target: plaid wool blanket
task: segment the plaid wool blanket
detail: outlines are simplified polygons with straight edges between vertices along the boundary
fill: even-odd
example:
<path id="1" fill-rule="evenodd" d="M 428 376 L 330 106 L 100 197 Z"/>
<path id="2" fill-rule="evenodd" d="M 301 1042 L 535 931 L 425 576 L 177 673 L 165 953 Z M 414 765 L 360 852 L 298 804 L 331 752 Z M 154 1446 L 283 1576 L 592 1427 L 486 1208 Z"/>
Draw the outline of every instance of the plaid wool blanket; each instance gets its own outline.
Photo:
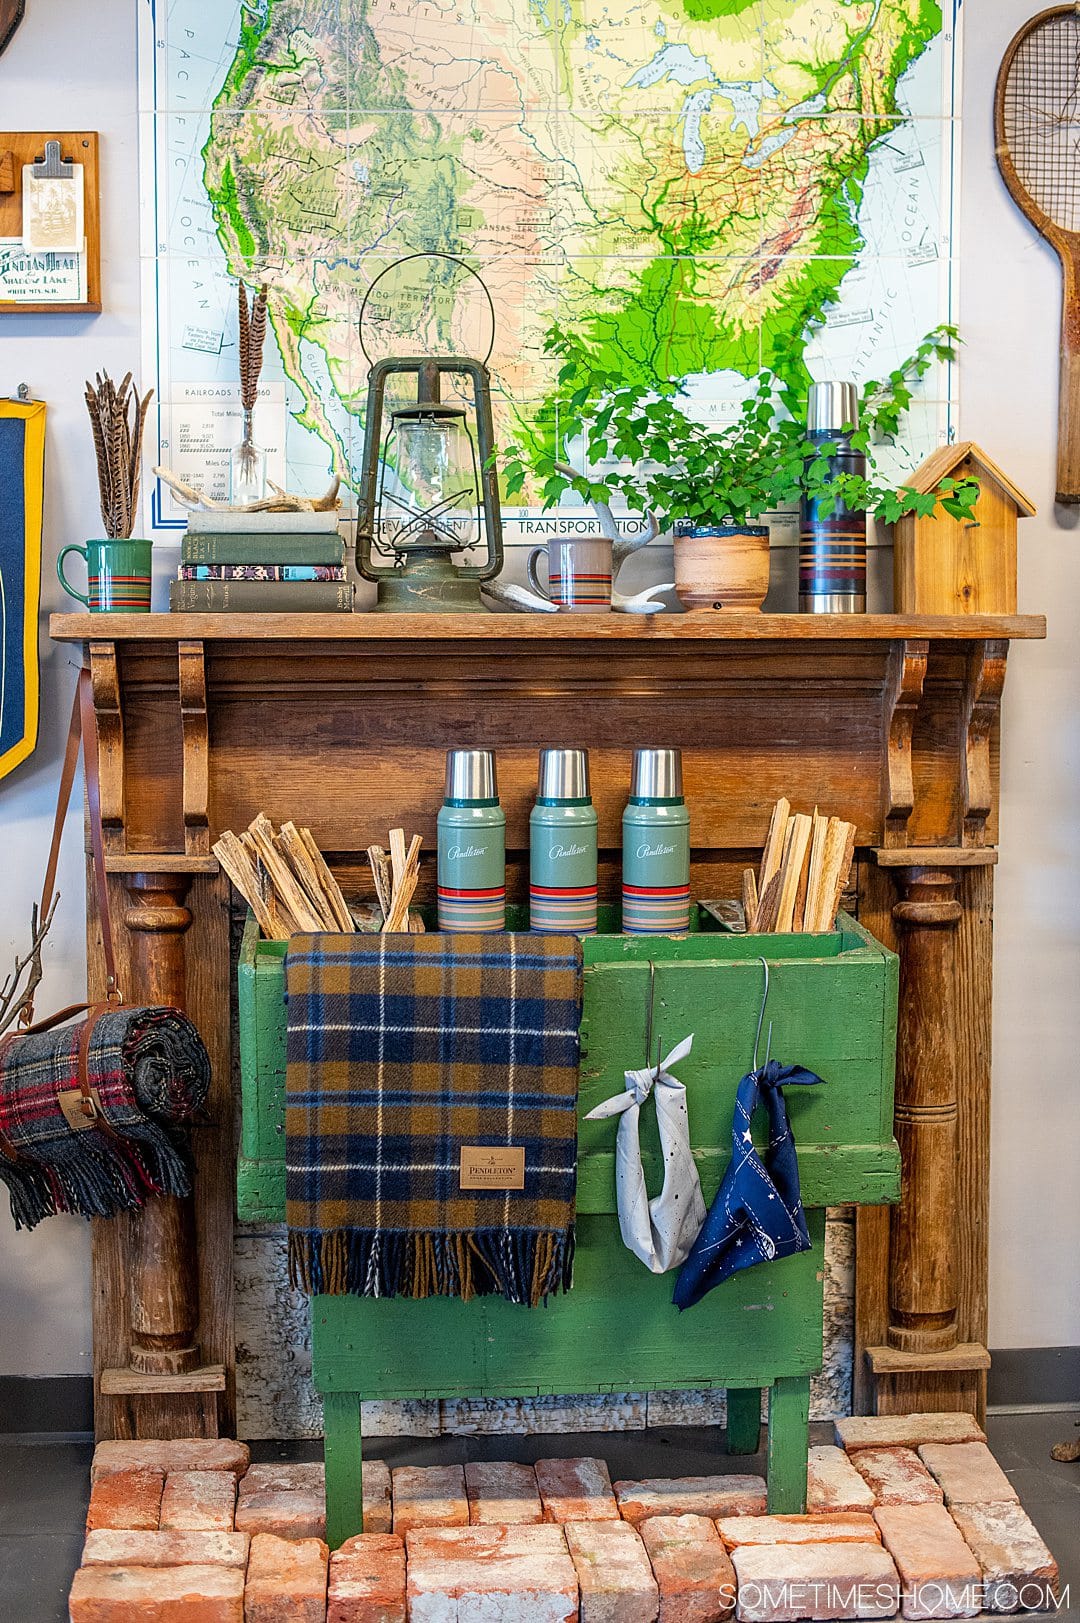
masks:
<path id="1" fill-rule="evenodd" d="M 423 1297 L 496 1295 L 530 1307 L 571 1286 L 575 1198 L 581 967 L 581 945 L 575 936 L 492 934 L 350 936 L 324 934 L 293 937 L 286 960 L 288 1014 L 286 1140 L 290 1276 L 308 1294 Z"/>
<path id="2" fill-rule="evenodd" d="M 184 1014 L 171 1008 L 115 1008 L 100 1014 L 92 1030 L 87 1057 L 87 1076 L 100 1101 L 103 1126 L 72 1128 L 60 1106 L 59 1094 L 78 1088 L 78 1054 L 85 1023 L 18 1037 L 0 1046 L 0 1178 L 8 1187 L 16 1226 L 32 1228 L 43 1218 L 61 1212 L 104 1217 L 140 1207 L 148 1193 L 189 1194 L 190 1173 L 184 1149 L 168 1128 L 190 1121 L 204 1105 L 210 1084 L 210 1060 L 196 1028 Z"/>

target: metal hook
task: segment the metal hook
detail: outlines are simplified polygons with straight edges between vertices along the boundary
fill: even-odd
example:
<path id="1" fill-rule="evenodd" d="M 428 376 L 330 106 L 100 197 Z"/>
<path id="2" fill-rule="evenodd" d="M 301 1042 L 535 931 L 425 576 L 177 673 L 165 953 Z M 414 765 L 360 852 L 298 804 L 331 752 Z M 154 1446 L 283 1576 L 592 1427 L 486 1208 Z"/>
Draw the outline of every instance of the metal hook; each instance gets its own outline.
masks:
<path id="1" fill-rule="evenodd" d="M 645 1034 L 645 1063 L 647 1070 L 651 1065 L 652 1040 L 654 1013 L 655 987 L 655 963 L 650 958 L 648 962 L 649 972 L 649 984 Z"/>
<path id="2" fill-rule="evenodd" d="M 764 987 L 755 1036 L 754 1044 L 752 1069 L 756 1072 L 759 1068 L 758 1058 L 760 1038 L 768 999 L 770 979 L 769 967 L 766 959 L 762 955 L 759 959 L 764 971 Z M 769 1063 L 773 1025 L 770 1020 L 767 1035 L 765 1065 Z"/>

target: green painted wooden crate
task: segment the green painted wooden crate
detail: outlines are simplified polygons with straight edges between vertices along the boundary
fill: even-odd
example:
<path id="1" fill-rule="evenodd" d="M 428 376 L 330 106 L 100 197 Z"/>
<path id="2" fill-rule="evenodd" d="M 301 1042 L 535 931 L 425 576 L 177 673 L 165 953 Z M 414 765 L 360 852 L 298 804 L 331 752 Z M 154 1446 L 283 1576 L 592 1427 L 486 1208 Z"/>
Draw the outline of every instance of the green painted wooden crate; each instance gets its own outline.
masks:
<path id="1" fill-rule="evenodd" d="M 692 1031 L 694 1052 L 680 1064 L 705 1199 L 711 1201 L 727 1164 L 735 1089 L 750 1063 L 763 983 L 762 955 L 769 965 L 773 1057 L 817 1071 L 826 1085 L 786 1095 L 799 1153 L 801 1184 L 813 1249 L 736 1275 L 683 1316 L 671 1305 L 672 1276 L 651 1275 L 622 1245 L 615 1212 L 614 1122 L 580 1122 L 577 1257 L 573 1292 L 534 1312 L 497 1301 L 389 1301 L 320 1297 L 313 1302 L 314 1378 L 325 1402 L 329 1537 L 334 1544 L 360 1528 L 360 1399 L 569 1393 L 715 1387 L 728 1388 L 730 1448 L 751 1452 L 757 1445 L 760 1388 L 769 1387 L 769 1502 L 772 1509 L 799 1510 L 804 1502 L 809 1378 L 822 1360 L 824 1207 L 832 1204 L 893 1202 L 899 1195 L 899 1155 L 891 1133 L 896 1021 L 897 959 L 844 914 L 831 934 L 747 937 L 702 931 L 683 938 L 586 937 L 580 1115 L 624 1086 L 623 1071 L 643 1064 L 650 959 L 655 966 L 654 1034 L 667 1049 Z M 262 942 L 249 920 L 239 966 L 243 1122 L 238 1180 L 239 1217 L 246 1222 L 284 1219 L 284 944 Z M 643 1139 L 650 1189 L 660 1186 L 659 1158 L 651 1112 L 644 1111 Z"/>

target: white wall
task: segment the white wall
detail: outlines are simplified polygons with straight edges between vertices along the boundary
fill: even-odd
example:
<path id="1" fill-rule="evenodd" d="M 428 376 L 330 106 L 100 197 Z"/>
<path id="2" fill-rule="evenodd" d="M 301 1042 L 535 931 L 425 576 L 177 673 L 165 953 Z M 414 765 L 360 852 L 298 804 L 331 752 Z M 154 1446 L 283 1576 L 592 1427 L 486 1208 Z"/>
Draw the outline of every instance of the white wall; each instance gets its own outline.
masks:
<path id="1" fill-rule="evenodd" d="M 1059 287 L 1057 263 L 1011 205 L 993 164 L 990 112 L 993 79 L 1004 45 L 1031 10 L 1030 0 L 987 0 L 967 18 L 959 303 L 965 344 L 961 374 L 961 433 L 982 442 L 1041 508 L 1022 530 L 1021 607 L 1050 615 L 1049 642 L 1014 647 L 1007 690 L 1002 802 L 1002 861 L 997 875 L 990 1343 L 999 1346 L 1080 1344 L 1080 1114 L 1075 1103 L 1080 1026 L 1080 871 L 1080 734 L 1076 701 L 1080 672 L 1080 550 L 1069 520 L 1052 511 Z M 49 406 L 43 611 L 62 606 L 52 564 L 59 546 L 97 531 L 94 468 L 81 397 L 81 379 L 101 366 L 120 376 L 140 360 L 135 58 L 136 0 L 38 0 L 0 63 L 0 126 L 97 128 L 102 136 L 104 314 L 97 317 L 0 317 L 0 394 L 25 381 Z M 90 1346 L 87 1232 L 77 1219 L 52 1220 L 30 1236 L 15 1233 L 0 1197 L 0 1373 L 60 1373 L 88 1369 Z M 0 785 L 2 900 L 0 907 L 0 962 L 8 963 L 24 935 L 44 859 L 71 681 L 72 653 L 43 639 L 45 717 L 37 754 Z M 50 945 L 41 1007 L 54 1007 L 79 995 L 83 971 L 80 829 L 72 820 L 60 877 L 64 898 Z"/>

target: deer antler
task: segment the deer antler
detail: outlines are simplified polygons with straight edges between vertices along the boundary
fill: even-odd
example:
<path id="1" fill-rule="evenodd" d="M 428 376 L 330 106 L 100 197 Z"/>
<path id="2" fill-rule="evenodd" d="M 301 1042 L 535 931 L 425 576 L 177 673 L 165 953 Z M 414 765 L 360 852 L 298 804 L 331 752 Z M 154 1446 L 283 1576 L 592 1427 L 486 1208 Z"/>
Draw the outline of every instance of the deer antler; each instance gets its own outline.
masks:
<path id="1" fill-rule="evenodd" d="M 44 921 L 39 921 L 37 904 L 32 907 L 31 922 L 31 948 L 26 958 L 16 957 L 14 967 L 0 987 L 0 1034 L 8 1029 L 18 1018 L 23 1009 L 32 1004 L 33 996 L 42 979 L 41 948 L 52 922 L 59 897 L 57 893 Z"/>

